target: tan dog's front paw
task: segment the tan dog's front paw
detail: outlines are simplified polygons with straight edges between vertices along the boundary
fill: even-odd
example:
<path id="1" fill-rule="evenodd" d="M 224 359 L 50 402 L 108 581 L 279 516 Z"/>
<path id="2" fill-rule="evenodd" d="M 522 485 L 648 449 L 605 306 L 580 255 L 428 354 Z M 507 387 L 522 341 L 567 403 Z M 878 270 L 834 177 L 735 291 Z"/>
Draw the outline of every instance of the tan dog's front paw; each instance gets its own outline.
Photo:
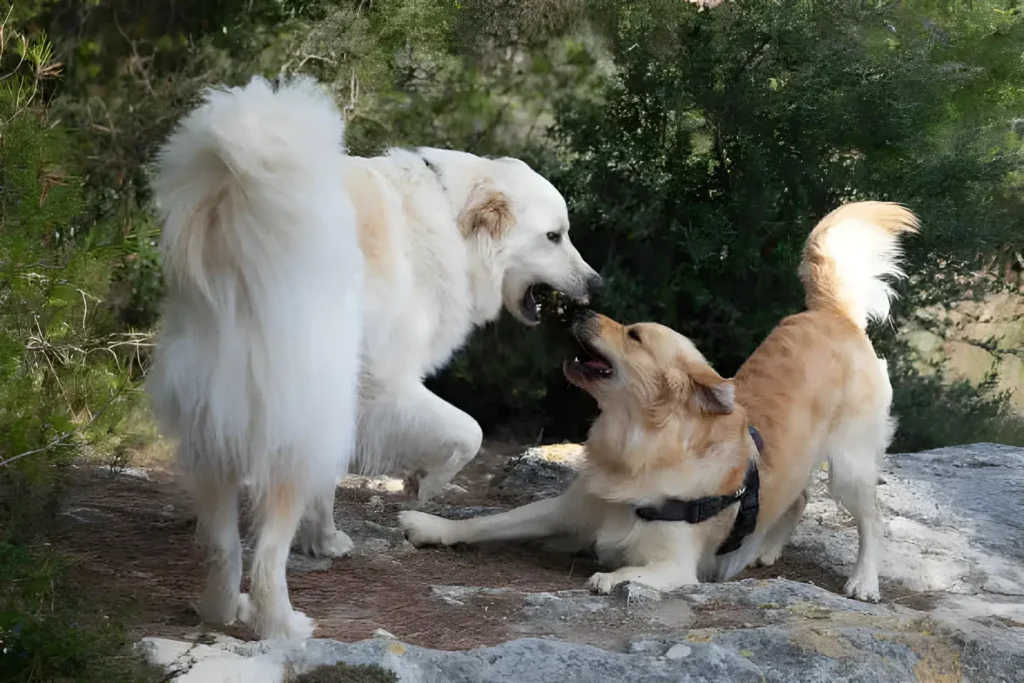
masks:
<path id="1" fill-rule="evenodd" d="M 446 528 L 450 524 L 449 520 L 433 515 L 416 511 L 404 511 L 399 514 L 398 519 L 399 526 L 411 544 L 417 547 L 429 545 L 448 545 L 452 544 L 445 537 Z"/>

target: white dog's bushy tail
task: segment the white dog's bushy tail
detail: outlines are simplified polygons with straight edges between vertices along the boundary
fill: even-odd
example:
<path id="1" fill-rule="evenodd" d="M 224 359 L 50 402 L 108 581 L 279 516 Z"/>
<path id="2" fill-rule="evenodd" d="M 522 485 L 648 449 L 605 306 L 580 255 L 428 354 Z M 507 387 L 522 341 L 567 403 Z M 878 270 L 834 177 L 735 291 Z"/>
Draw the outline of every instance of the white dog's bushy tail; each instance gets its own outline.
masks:
<path id="1" fill-rule="evenodd" d="M 159 154 L 154 190 L 164 220 L 163 245 L 164 270 L 170 285 L 195 289 L 215 308 L 234 303 L 223 298 L 234 282 L 218 282 L 261 276 L 249 267 L 283 261 L 298 243 L 337 229 L 338 216 L 325 216 L 320 202 L 308 203 L 324 178 L 339 178 L 339 153 L 342 148 L 343 122 L 332 99 L 311 80 L 298 79 L 274 91 L 266 81 L 257 77 L 245 88 L 209 89 L 201 106 L 185 117 Z M 341 185 L 336 183 L 330 190 L 339 194 Z"/>
<path id="2" fill-rule="evenodd" d="M 895 203 L 867 201 L 843 205 L 823 218 L 809 236 L 798 272 L 805 288 L 808 310 L 830 310 L 850 319 L 863 329 L 870 320 L 882 322 L 888 318 L 893 292 L 885 278 L 897 279 L 904 276 L 898 264 L 902 253 L 899 240 L 903 233 L 917 233 L 919 226 L 918 218 L 907 208 Z"/>
<path id="3" fill-rule="evenodd" d="M 184 456 L 218 460 L 214 466 L 264 484 L 275 467 L 301 466 L 313 476 L 334 478 L 321 459 L 337 459 L 350 448 L 361 325 L 362 255 L 358 247 L 354 209 L 343 187 L 343 121 L 331 97 L 311 79 L 297 78 L 276 88 L 257 77 L 244 87 L 208 90 L 201 105 L 185 117 L 159 153 L 154 189 L 163 220 L 162 257 L 169 293 L 156 365 L 149 382 L 160 421 L 182 438 Z"/>

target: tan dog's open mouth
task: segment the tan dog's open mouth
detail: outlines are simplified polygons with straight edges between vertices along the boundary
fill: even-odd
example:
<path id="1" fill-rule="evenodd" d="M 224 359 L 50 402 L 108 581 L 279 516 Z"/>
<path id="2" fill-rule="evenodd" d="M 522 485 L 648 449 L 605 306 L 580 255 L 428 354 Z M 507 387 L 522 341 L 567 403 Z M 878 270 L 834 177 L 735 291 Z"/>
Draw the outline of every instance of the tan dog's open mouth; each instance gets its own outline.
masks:
<path id="1" fill-rule="evenodd" d="M 614 377 L 614 368 L 612 362 L 586 339 L 593 333 L 589 325 L 577 325 L 573 325 L 573 334 L 579 347 L 575 356 L 566 360 L 563 366 L 563 370 L 566 377 L 570 382 L 577 384 L 581 382 L 605 380 Z"/>

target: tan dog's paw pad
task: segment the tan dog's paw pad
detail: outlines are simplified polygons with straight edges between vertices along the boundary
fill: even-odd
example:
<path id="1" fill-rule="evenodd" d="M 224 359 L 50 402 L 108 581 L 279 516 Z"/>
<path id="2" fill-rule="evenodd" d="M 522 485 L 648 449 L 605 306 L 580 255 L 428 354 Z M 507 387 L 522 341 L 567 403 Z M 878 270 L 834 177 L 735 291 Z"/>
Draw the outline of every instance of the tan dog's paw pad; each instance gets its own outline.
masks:
<path id="1" fill-rule="evenodd" d="M 399 526 L 411 544 L 417 547 L 427 545 L 446 545 L 450 544 L 445 540 L 444 532 L 449 521 L 440 517 L 416 511 L 404 511 L 399 514 L 398 519 Z"/>

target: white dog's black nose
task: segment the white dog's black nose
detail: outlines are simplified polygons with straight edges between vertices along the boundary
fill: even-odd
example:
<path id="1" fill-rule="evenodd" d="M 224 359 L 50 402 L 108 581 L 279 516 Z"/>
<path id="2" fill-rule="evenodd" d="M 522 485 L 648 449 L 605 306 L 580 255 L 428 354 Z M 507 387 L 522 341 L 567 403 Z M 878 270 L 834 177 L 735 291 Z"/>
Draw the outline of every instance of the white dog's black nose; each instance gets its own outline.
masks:
<path id="1" fill-rule="evenodd" d="M 586 285 L 589 295 L 595 295 L 604 287 L 604 281 L 598 273 L 594 272 L 588 277 Z"/>

